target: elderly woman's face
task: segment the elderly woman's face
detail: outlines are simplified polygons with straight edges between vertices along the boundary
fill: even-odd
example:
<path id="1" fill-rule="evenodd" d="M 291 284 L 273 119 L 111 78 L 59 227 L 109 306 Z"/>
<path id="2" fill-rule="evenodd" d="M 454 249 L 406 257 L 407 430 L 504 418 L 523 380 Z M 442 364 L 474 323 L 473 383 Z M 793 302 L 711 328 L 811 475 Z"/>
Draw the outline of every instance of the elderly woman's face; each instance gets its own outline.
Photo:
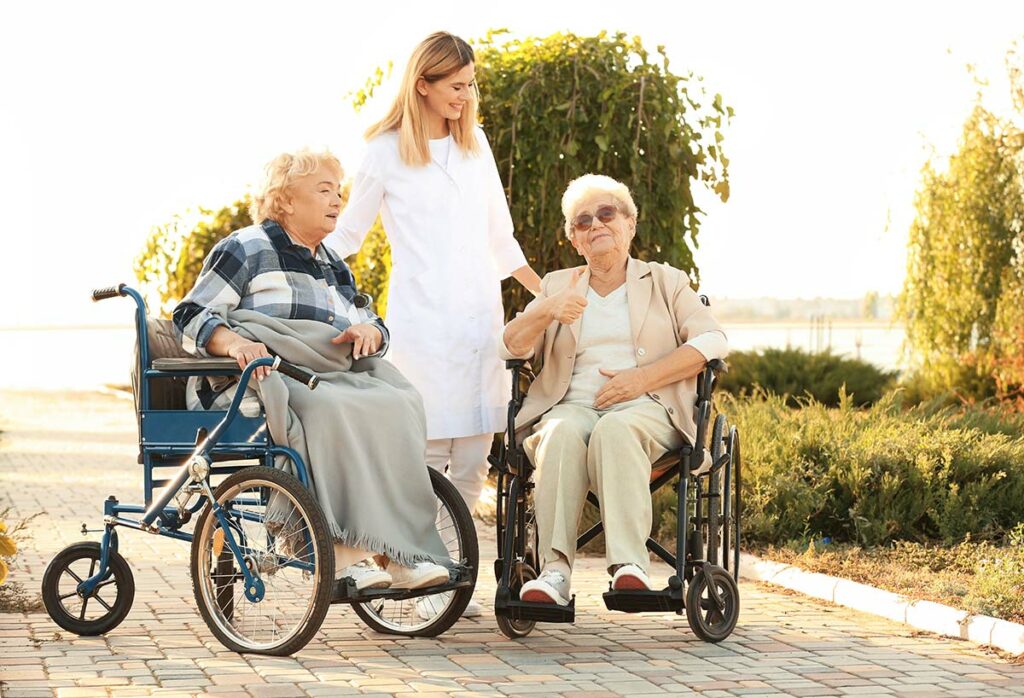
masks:
<path id="1" fill-rule="evenodd" d="M 290 189 L 288 198 L 282 207 L 287 215 L 284 223 L 286 227 L 303 236 L 323 238 L 335 229 L 340 209 L 340 183 L 336 175 L 328 168 L 322 166 L 316 172 L 296 180 Z"/>
<path id="2" fill-rule="evenodd" d="M 572 243 L 577 252 L 586 258 L 588 262 L 597 257 L 618 261 L 628 257 L 630 245 L 635 233 L 635 220 L 624 214 L 615 198 L 606 194 L 597 194 L 580 202 L 572 219 L 574 223 Z"/>

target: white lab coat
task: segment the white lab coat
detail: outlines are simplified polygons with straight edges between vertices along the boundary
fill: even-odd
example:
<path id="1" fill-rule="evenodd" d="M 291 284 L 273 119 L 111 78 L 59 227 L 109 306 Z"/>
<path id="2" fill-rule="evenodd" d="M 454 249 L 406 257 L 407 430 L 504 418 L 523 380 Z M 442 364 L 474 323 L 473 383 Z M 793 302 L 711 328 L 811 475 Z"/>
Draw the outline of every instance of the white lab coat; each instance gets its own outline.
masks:
<path id="1" fill-rule="evenodd" d="M 428 439 L 454 438 L 503 431 L 511 384 L 496 345 L 503 323 L 500 281 L 527 262 L 513 234 L 513 226 L 494 158 L 482 129 L 475 130 L 482 151 L 476 156 L 466 156 L 452 140 L 445 163 L 435 160 L 423 167 L 408 167 L 399 157 L 397 132 L 381 134 L 368 143 L 366 155 L 354 181 L 350 197 L 336 229 L 325 241 L 344 257 L 357 252 L 379 212 L 393 253 L 386 322 L 390 332 L 389 358 L 421 393 L 426 407 Z"/>

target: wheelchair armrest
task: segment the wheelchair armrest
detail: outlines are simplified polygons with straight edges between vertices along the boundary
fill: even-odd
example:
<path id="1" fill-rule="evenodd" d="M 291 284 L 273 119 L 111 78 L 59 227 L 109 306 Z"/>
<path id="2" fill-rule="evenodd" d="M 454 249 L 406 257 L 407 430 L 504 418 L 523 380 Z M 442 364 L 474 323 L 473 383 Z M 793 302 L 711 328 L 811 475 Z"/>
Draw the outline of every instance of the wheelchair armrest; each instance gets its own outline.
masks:
<path id="1" fill-rule="evenodd" d="M 702 400 L 710 400 L 715 381 L 718 375 L 728 371 L 728 367 L 725 361 L 718 359 L 714 359 L 708 362 L 697 378 L 697 387 L 698 403 Z"/>
<path id="2" fill-rule="evenodd" d="M 510 359 L 505 362 L 506 369 L 510 370 L 521 369 L 528 363 L 528 359 Z"/>
<path id="3" fill-rule="evenodd" d="M 707 363 L 707 368 L 711 369 L 715 373 L 724 373 L 728 372 L 728 365 L 724 360 L 720 359 L 713 359 Z"/>
<path id="4" fill-rule="evenodd" d="M 198 371 L 224 371 L 225 375 L 241 373 L 237 360 L 227 357 L 214 357 L 202 358 L 190 357 L 188 358 L 161 358 L 153 360 L 152 368 L 159 371 L 188 373 Z"/>

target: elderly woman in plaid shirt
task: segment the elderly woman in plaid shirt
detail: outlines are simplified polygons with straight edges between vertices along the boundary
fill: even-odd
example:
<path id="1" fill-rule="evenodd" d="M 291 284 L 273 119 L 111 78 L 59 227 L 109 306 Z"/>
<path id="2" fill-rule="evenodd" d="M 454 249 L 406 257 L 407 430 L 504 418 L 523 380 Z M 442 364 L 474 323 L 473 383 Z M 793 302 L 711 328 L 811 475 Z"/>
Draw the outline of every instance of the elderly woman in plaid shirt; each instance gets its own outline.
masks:
<path id="1" fill-rule="evenodd" d="M 192 354 L 233 357 L 242 368 L 256 358 L 271 356 L 266 345 L 248 338 L 231 329 L 227 314 L 239 308 L 286 320 L 313 320 L 333 326 L 339 333 L 331 341 L 337 345 L 352 344 L 352 361 L 385 353 L 389 334 L 381 319 L 366 308 L 357 307 L 354 277 L 345 262 L 320 242 L 335 229 L 340 208 L 339 187 L 343 173 L 339 161 L 329 153 L 302 152 L 279 156 L 267 165 L 267 179 L 262 192 L 255 198 L 252 211 L 256 224 L 236 231 L 215 245 L 194 287 L 173 313 L 174 323 L 183 335 L 183 347 Z M 352 577 L 359 589 L 388 587 L 421 588 L 448 580 L 448 569 L 431 561 L 419 561 L 405 567 L 382 557 L 386 550 L 366 550 L 335 540 L 337 577 Z M 432 492 L 425 463 L 421 461 L 384 464 L 395 478 L 416 483 L 416 491 Z M 359 496 L 367 502 L 394 502 L 394 493 L 360 492 Z M 433 528 L 433 518 L 428 521 L 406 522 L 404 530 L 420 532 Z M 389 539 L 389 531 L 361 531 L 362 539 L 382 541 Z M 270 374 L 265 367 L 256 374 L 260 382 Z M 437 547 L 431 535 L 421 549 Z M 395 519 L 412 516 L 407 511 L 394 512 Z M 317 463 L 310 464 L 318 488 Z M 320 479 L 330 480 L 324 472 Z"/>

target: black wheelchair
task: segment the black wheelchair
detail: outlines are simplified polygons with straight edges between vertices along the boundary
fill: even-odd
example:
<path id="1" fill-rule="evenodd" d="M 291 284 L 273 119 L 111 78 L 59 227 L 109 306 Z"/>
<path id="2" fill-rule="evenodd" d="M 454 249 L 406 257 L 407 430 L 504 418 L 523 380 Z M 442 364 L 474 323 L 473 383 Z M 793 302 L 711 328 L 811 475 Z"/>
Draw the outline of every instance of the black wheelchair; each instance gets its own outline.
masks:
<path id="1" fill-rule="evenodd" d="M 738 588 L 741 499 L 740 434 L 721 413 L 714 418 L 708 445 L 706 440 L 713 409 L 712 392 L 717 374 L 728 369 L 722 360 L 712 360 L 699 377 L 695 414 L 697 442 L 665 455 L 652 465 L 651 492 L 673 483 L 679 495 L 675 555 L 648 536 L 646 547 L 674 569 L 663 590 L 618 591 L 610 588 L 603 596 L 607 609 L 626 612 L 685 612 L 692 631 L 704 641 L 719 642 L 727 638 L 735 627 L 741 607 Z M 515 420 L 533 376 L 525 359 L 505 362 L 512 373 L 512 396 L 509 403 L 506 434 L 490 462 L 497 468 L 497 541 L 495 614 L 500 631 L 510 639 L 526 637 L 538 622 L 571 623 L 575 617 L 575 595 L 567 606 L 520 601 L 519 591 L 525 582 L 536 578 L 539 571 L 538 537 L 533 506 L 533 465 L 516 439 Z M 604 530 L 600 521 L 578 536 L 577 548 L 583 547 Z M 586 498 L 596 507 L 601 506 L 593 491 Z"/>
<path id="2" fill-rule="evenodd" d="M 145 303 L 137 291 L 122 285 L 92 292 L 94 301 L 125 295 L 135 301 L 137 340 L 133 382 L 139 431 L 139 464 L 142 468 L 144 504 L 125 504 L 110 495 L 103 505 L 104 527 L 92 531 L 83 523 L 81 533 L 102 532 L 102 542 L 79 542 L 64 549 L 47 565 L 42 584 L 42 597 L 49 615 L 60 627 L 79 635 L 99 635 L 115 629 L 129 613 L 136 589 L 130 566 L 118 551 L 118 528 L 130 528 L 191 543 L 191 578 L 197 608 L 215 637 L 232 651 L 286 656 L 303 648 L 319 629 L 332 602 L 350 604 L 365 623 L 378 632 L 410 636 L 437 636 L 456 622 L 471 599 L 479 562 L 476 530 L 464 500 L 452 484 L 435 470 L 429 472 L 437 503 L 437 527 L 454 565 L 446 583 L 419 589 L 357 590 L 352 578 L 334 579 L 334 551 L 325 519 L 309 487 L 308 467 L 296 451 L 273 442 L 262 409 L 247 415 L 240 407 L 254 369 L 267 366 L 315 390 L 318 377 L 279 359 L 259 358 L 240 371 L 235 359 L 184 357 L 170 322 L 147 317 Z M 190 376 L 238 376 L 238 387 L 228 410 L 186 410 L 185 383 Z M 276 459 L 291 463 L 292 473 L 275 468 Z"/>

